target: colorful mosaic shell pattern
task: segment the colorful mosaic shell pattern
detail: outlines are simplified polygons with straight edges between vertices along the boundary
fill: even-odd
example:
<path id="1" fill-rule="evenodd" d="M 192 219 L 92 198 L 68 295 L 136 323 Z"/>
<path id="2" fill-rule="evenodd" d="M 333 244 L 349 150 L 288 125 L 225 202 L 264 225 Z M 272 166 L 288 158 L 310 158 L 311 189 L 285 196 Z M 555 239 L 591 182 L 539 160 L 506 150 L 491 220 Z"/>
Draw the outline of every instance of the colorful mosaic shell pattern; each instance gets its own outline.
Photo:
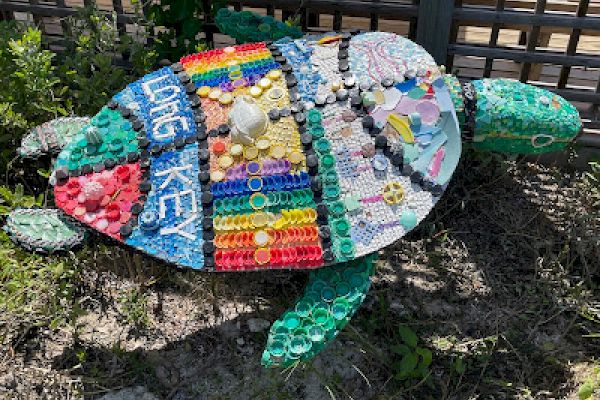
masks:
<path id="1" fill-rule="evenodd" d="M 78 220 L 111 237 L 151 255 L 185 267 L 214 271 L 238 271 L 284 268 L 314 268 L 354 259 L 378 250 L 401 238 L 425 217 L 443 193 L 461 154 L 460 132 L 451 95 L 432 57 L 416 44 L 392 33 L 375 33 L 311 36 L 300 39 L 232 46 L 183 57 L 178 63 L 160 69 L 127 86 L 83 128 L 63 150 L 57 159 L 55 195 L 57 206 Z"/>

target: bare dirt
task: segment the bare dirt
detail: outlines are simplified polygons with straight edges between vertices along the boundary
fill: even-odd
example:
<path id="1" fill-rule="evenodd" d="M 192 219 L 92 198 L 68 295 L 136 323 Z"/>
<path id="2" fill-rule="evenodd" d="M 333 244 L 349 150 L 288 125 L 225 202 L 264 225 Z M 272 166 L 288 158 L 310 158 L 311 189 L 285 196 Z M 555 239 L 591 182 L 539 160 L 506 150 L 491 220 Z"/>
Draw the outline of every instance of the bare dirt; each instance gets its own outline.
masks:
<path id="1" fill-rule="evenodd" d="M 502 162 L 493 157 L 470 154 L 462 162 L 448 191 L 429 217 L 414 232 L 380 254 L 373 286 L 363 307 L 340 336 L 311 363 L 284 371 L 262 369 L 259 359 L 267 338 L 267 326 L 291 306 L 307 281 L 307 272 L 271 272 L 222 275 L 181 271 L 114 246 L 98 243 L 74 256 L 82 263 L 83 277 L 77 297 L 84 312 L 74 323 L 53 330 L 46 328 L 32 330 L 17 347 L 5 349 L 0 367 L 0 398 L 40 398 L 169 399 L 543 399 L 576 398 L 577 387 L 589 375 L 600 346 L 600 339 L 583 337 L 600 327 L 581 316 L 598 314 L 600 273 L 600 223 L 590 207 L 590 194 L 580 173 L 519 162 Z M 403 323 L 418 334 L 421 345 L 434 351 L 428 381 L 395 379 L 398 358 L 390 350 L 399 341 L 398 328 Z M 125 299 L 127 293 L 140 293 L 148 307 L 137 315 Z M 131 322 L 139 314 L 148 319 L 145 326 Z"/>

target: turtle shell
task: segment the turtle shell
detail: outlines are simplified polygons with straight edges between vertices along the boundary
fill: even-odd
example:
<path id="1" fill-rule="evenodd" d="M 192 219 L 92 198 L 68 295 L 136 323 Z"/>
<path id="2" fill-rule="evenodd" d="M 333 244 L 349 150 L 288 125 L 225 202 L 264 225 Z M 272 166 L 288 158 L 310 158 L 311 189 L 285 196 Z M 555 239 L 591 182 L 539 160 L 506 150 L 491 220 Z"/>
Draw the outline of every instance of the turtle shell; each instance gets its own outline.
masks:
<path id="1" fill-rule="evenodd" d="M 310 36 L 292 41 L 284 39 L 271 44 L 253 43 L 223 48 L 183 57 L 179 62 L 149 74 L 126 87 L 83 128 L 61 152 L 56 163 L 56 203 L 63 211 L 102 233 L 146 253 L 181 266 L 213 271 L 239 271 L 284 268 L 315 268 L 361 257 L 393 243 L 415 227 L 429 212 L 441 196 L 457 164 L 461 151 L 460 134 L 452 97 L 433 58 L 418 45 L 394 33 L 374 33 Z M 249 96 L 261 112 L 245 115 L 233 106 L 239 96 Z M 240 130 L 228 124 L 240 123 L 254 135 L 242 144 L 232 136 Z M 254 136 L 258 124 L 261 132 Z"/>

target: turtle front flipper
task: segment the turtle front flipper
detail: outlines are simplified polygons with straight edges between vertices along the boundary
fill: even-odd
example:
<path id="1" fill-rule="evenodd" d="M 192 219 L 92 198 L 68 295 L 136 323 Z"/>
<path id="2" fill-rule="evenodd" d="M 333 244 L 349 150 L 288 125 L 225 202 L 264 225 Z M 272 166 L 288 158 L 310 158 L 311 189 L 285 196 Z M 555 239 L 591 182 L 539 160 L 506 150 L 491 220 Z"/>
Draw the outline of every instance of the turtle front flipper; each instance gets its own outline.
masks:
<path id="1" fill-rule="evenodd" d="M 37 158 L 45 154 L 52 155 L 58 154 L 84 126 L 90 122 L 90 119 L 86 117 L 65 117 L 51 120 L 30 130 L 28 134 L 24 136 L 21 142 L 21 146 L 17 150 L 19 156 L 25 158 Z"/>
<path id="2" fill-rule="evenodd" d="M 303 295 L 292 309 L 288 310 L 282 317 L 273 324 L 270 330 L 267 345 L 262 357 L 262 364 L 267 367 L 287 367 L 299 362 L 310 360 L 322 350 L 328 343 L 332 341 L 347 324 L 363 301 L 370 286 L 370 277 L 373 273 L 375 256 L 370 255 L 365 257 L 333 266 L 319 269 L 311 272 L 308 284 Z"/>
<path id="3" fill-rule="evenodd" d="M 4 229 L 15 243 L 30 251 L 49 253 L 70 250 L 84 242 L 86 235 L 86 229 L 65 215 L 61 210 L 55 209 L 23 209 L 16 209 L 9 213 Z"/>
<path id="4" fill-rule="evenodd" d="M 455 77 L 447 75 L 445 79 L 452 90 L 457 109 L 457 113 L 463 129 L 463 137 L 472 142 L 473 148 L 510 153 L 533 154 L 562 150 L 575 138 L 582 128 L 581 119 L 576 108 L 560 96 L 544 89 L 509 79 L 484 79 L 460 84 Z"/>

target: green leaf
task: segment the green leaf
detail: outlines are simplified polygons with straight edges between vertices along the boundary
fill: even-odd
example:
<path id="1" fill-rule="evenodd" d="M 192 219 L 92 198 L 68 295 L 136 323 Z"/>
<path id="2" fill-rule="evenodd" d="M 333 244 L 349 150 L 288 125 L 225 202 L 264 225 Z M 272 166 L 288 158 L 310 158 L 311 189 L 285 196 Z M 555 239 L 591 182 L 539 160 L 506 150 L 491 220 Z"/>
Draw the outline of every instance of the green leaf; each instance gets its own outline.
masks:
<path id="1" fill-rule="evenodd" d="M 462 357 L 461 359 L 460 357 L 455 360 L 453 365 L 454 369 L 457 373 L 461 375 L 465 373 L 466 369 L 466 367 L 464 363 Z"/>
<path id="2" fill-rule="evenodd" d="M 402 339 L 405 343 L 411 347 L 416 347 L 418 339 L 414 331 L 408 327 L 402 324 L 399 328 L 399 333 Z"/>
<path id="3" fill-rule="evenodd" d="M 578 394 L 578 398 L 581 400 L 585 400 L 590 399 L 593 395 L 595 390 L 594 385 L 590 382 L 588 381 L 583 384 L 579 387 Z"/>
<path id="4" fill-rule="evenodd" d="M 398 345 L 394 345 L 391 347 L 391 351 L 397 354 L 404 355 L 405 355 L 411 352 L 410 348 L 407 346 L 403 344 L 396 344 Z"/>
<path id="5" fill-rule="evenodd" d="M 410 375 L 416 367 L 418 362 L 417 354 L 413 353 L 408 353 L 410 354 L 405 355 L 400 362 L 400 370 L 398 374 L 401 377 L 406 377 Z"/>
<path id="6" fill-rule="evenodd" d="M 422 360 L 421 361 L 422 365 L 426 367 L 430 365 L 432 360 L 432 353 L 429 349 L 425 348 L 417 347 L 416 350 L 415 350 L 417 354 L 421 356 Z"/>
<path id="7" fill-rule="evenodd" d="M 195 36 L 201 31 L 203 24 L 199 19 L 189 19 L 185 21 L 184 22 L 182 28 L 182 33 L 184 37 L 193 40 L 195 40 Z"/>

